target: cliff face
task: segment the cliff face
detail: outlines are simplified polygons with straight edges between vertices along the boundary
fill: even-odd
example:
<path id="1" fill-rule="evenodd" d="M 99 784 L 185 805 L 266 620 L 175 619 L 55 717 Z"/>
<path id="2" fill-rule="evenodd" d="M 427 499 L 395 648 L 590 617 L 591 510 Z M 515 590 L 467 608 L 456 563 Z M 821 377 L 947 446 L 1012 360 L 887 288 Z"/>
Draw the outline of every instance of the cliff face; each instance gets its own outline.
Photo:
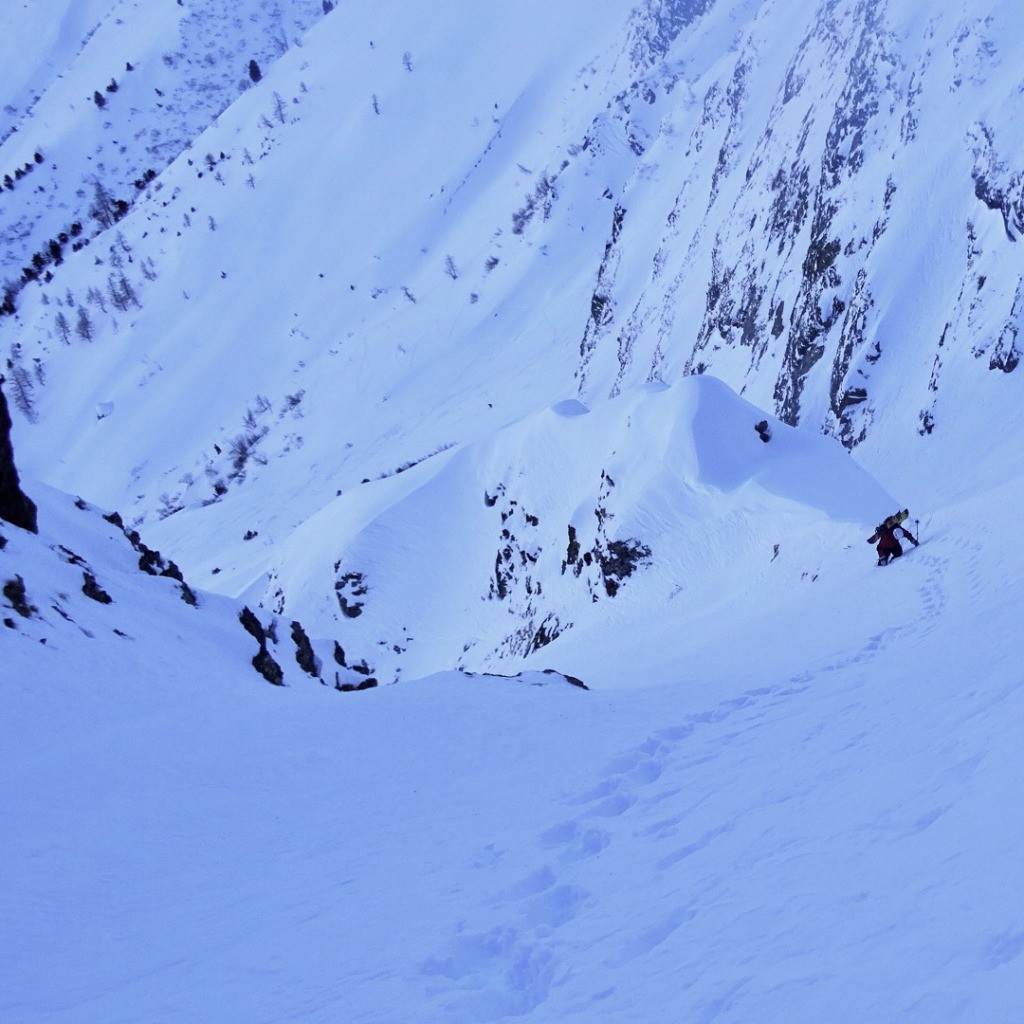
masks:
<path id="1" fill-rule="evenodd" d="M 12 423 L 3 391 L 0 387 L 0 518 L 14 525 L 33 532 L 37 532 L 37 511 L 35 505 L 22 491 L 14 460 L 13 447 L 10 435 Z M 4 378 L 0 377 L 1 386 Z"/>
<path id="2" fill-rule="evenodd" d="M 1020 84 L 1010 66 L 1005 5 L 998 4 L 987 18 L 940 11 L 887 10 L 863 0 L 836 0 L 794 13 L 769 1 L 732 7 L 747 18 L 717 69 L 701 77 L 701 47 L 711 16 L 686 35 L 661 32 L 655 58 L 637 62 L 638 83 L 618 96 L 610 111 L 638 155 L 638 167 L 618 194 L 615 220 L 597 278 L 596 307 L 583 339 L 583 386 L 616 390 L 643 373 L 668 380 L 681 372 L 715 374 L 786 422 L 812 424 L 854 448 L 876 433 L 925 437 L 959 416 L 950 378 L 1012 372 L 1018 363 L 1022 304 L 1016 247 L 1024 228 L 1018 118 Z M 699 4 L 665 4 L 659 10 L 691 15 Z"/>

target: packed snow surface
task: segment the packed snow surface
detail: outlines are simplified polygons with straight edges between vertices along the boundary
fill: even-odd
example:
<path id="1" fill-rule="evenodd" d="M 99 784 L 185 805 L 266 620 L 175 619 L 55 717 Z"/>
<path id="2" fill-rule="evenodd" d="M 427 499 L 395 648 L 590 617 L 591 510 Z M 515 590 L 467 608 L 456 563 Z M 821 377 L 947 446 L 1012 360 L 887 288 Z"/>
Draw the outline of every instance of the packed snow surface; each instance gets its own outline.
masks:
<path id="1" fill-rule="evenodd" d="M 759 543 L 760 488 L 734 501 L 730 528 L 712 535 L 726 580 L 701 614 L 687 608 L 687 583 L 667 594 L 655 570 L 641 568 L 622 586 L 633 598 L 589 630 L 568 630 L 512 675 L 444 672 L 347 695 L 289 668 L 287 688 L 268 687 L 246 664 L 255 644 L 231 623 L 238 606 L 205 593 L 196 609 L 179 600 L 174 582 L 137 574 L 113 526 L 42 487 L 40 539 L 6 527 L 3 567 L 21 574 L 39 614 L 4 632 L 4 856 L 1 861 L 4 1019 L 21 1022 L 204 1021 L 570 1021 L 1014 1021 L 1024 989 L 1024 930 L 1015 894 L 1024 827 L 1016 806 L 1022 712 L 1017 625 L 1022 589 L 1020 560 L 1003 541 L 1017 522 L 1006 501 L 1019 483 L 928 518 L 920 547 L 892 566 L 877 569 L 861 523 L 821 518 L 850 482 L 826 476 L 813 506 L 792 498 L 806 484 L 800 460 L 824 439 L 793 437 L 771 486 L 787 498 L 793 519 L 777 554 Z M 748 486 L 755 449 L 742 458 L 725 452 L 705 474 L 720 498 Z M 79 595 L 69 550 L 99 574 L 114 602 L 102 606 Z M 601 414 L 563 407 L 548 414 L 561 430 Z M 736 398 L 721 394 L 710 426 L 721 432 Z M 676 400 L 663 391 L 632 400 L 635 406 Z M 752 580 L 749 595 L 731 593 L 732 578 Z M 552 667 L 588 683 L 571 687 Z"/>

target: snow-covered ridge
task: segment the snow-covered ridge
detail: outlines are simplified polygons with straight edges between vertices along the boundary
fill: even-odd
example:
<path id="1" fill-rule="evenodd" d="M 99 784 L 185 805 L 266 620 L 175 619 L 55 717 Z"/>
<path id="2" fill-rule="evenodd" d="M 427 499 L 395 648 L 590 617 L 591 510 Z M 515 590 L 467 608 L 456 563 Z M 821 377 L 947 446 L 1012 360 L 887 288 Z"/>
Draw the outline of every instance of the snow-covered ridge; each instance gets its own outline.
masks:
<path id="1" fill-rule="evenodd" d="M 246 599 L 281 614 L 296 613 L 315 636 L 334 631 L 346 651 L 361 658 L 383 679 L 425 675 L 455 666 L 474 671 L 502 670 L 526 657 L 558 668 L 559 637 L 572 631 L 588 635 L 605 630 L 618 605 L 654 609 L 671 596 L 676 614 L 685 617 L 710 604 L 726 604 L 761 587 L 777 590 L 808 570 L 812 553 L 830 538 L 841 543 L 883 518 L 897 504 L 834 441 L 772 421 L 763 441 L 756 428 L 764 415 L 715 379 L 690 377 L 671 387 L 650 384 L 588 409 L 577 401 L 560 402 L 461 449 L 441 453 L 399 474 L 343 494 L 294 531 L 286 544 L 263 549 L 271 568 L 244 592 Z M 750 577 L 750 562 L 762 561 L 756 580 Z"/>

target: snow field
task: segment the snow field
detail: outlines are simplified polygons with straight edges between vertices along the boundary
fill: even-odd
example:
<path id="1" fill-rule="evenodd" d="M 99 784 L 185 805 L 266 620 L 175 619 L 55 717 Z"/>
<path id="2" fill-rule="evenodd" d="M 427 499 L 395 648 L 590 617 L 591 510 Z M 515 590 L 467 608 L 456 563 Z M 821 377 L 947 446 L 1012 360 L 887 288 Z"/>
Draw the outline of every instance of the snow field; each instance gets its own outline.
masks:
<path id="1" fill-rule="evenodd" d="M 674 614 L 685 593 L 663 598 L 658 570 L 639 570 L 602 620 L 566 633 L 525 663 L 580 675 L 590 692 L 534 671 L 515 679 L 445 672 L 358 694 L 340 695 L 289 668 L 289 688 L 268 687 L 246 666 L 255 644 L 233 624 L 232 602 L 202 594 L 198 611 L 181 603 L 170 582 L 133 574 L 130 551 L 100 519 L 42 488 L 43 544 L 9 528 L 4 567 L 18 566 L 44 615 L 6 631 L 3 805 L 8 826 L 0 930 L 12 939 L 2 987 L 4 1018 L 25 1022 L 280 1020 L 423 1021 L 569 1020 L 902 1021 L 1012 1020 L 1021 990 L 1024 932 L 1012 900 L 1022 828 L 1012 807 L 1022 706 L 1018 664 L 1012 645 L 1022 577 L 1012 545 L 1014 483 L 928 518 L 921 548 L 879 570 L 860 530 L 794 503 L 786 518 L 804 545 L 773 560 L 758 535 L 749 482 L 730 521 L 734 571 L 751 583 L 745 599 L 709 594 L 707 613 Z M 693 406 L 668 388 L 586 413 L 566 406 L 518 429 L 557 438 L 567 422 L 584 429 L 599 452 L 603 418 L 628 410 L 632 433 L 649 445 L 655 423 L 698 424 L 705 403 L 713 441 L 693 438 L 703 478 L 735 484 L 779 446 L 777 492 L 806 482 L 806 459 L 821 439 L 777 434 L 741 461 L 727 443 L 730 415 L 748 419 L 743 404 L 709 380 L 694 383 Z M 57 540 L 93 565 L 116 601 L 107 607 L 74 596 L 78 570 L 44 545 Z M 45 607 L 45 594 L 62 594 L 69 621 Z M 508 453 L 507 437 L 482 450 Z M 802 563 L 817 579 L 792 579 Z"/>
<path id="2" fill-rule="evenodd" d="M 27 491 L 41 504 L 39 539 L 0 524 L 0 584 L 22 576 L 34 616 L 0 598 L 0 812 L 0 1019 L 21 1024 L 323 1021 L 458 1024 L 492 1021 L 1011 1024 L 1024 1004 L 1024 920 L 1019 903 L 1021 734 L 1020 373 L 990 368 L 996 349 L 1013 355 L 1022 305 L 1013 226 L 1020 115 L 1015 3 L 878 10 L 855 0 L 801 11 L 773 0 L 720 0 L 678 37 L 668 36 L 702 4 L 492 5 L 345 2 L 321 20 L 317 3 L 179 6 L 97 2 L 16 7 L 6 53 L 40 16 L 47 24 L 0 74 L 0 95 L 20 109 L 49 80 L 35 113 L 0 145 L 8 171 L 46 142 L 46 161 L 2 198 L 12 276 L 21 231 L 64 227 L 73 188 L 103 163 L 115 179 L 176 139 L 191 141 L 116 227 L 19 295 L 18 316 L 0 318 L 4 354 L 32 376 L 35 420 L 19 414 L 14 440 Z M 821 320 L 846 304 L 826 354 L 808 374 L 800 430 L 768 416 L 801 302 Z M 302 673 L 285 641 L 274 647 L 288 686 L 270 687 L 249 666 L 257 646 L 236 621 L 243 600 L 286 636 L 293 617 L 310 629 L 326 686 Z M 114 509 L 184 568 L 200 607 L 185 605 L 175 581 L 144 576 L 118 530 L 47 483 Z M 922 547 L 882 570 L 864 540 L 880 517 L 904 505 L 921 518 Z M 868 437 L 852 456 L 821 434 L 843 389 L 864 384 Z M 380 677 L 376 690 L 335 693 L 333 642 Z M 97 311 L 117 259 L 130 268 L 139 306 Z M 88 304 L 97 336 L 60 341 L 54 316 Z M 101 115 L 90 96 L 130 59 L 138 64 Z M 838 283 L 806 270 L 839 240 Z M 271 61 L 271 32 L 317 23 Z M 615 577 L 615 543 L 636 544 L 632 574 Z M 83 596 L 84 570 L 112 595 L 109 606 Z M 117 13 L 78 55 L 83 29 L 108 11 Z M 765 417 L 775 436 L 763 446 L 752 426 Z M 258 45 L 264 77 L 246 82 Z"/>
<path id="3" fill-rule="evenodd" d="M 1012 806 L 1021 704 L 1018 669 L 1012 658 L 984 658 L 1011 622 L 1020 582 L 998 596 L 971 588 L 991 567 L 992 551 L 940 526 L 935 536 L 890 569 L 866 572 L 907 615 L 881 630 L 875 602 L 848 604 L 845 636 L 862 644 L 819 649 L 809 608 L 780 635 L 733 607 L 733 636 L 744 638 L 745 665 L 703 675 L 679 636 L 674 679 L 637 689 L 667 638 L 637 634 L 604 671 L 630 673 L 631 688 L 584 692 L 536 675 L 517 680 L 446 675 L 346 697 L 312 686 L 279 690 L 241 678 L 227 654 L 185 639 L 149 648 L 162 659 L 159 680 L 114 675 L 99 643 L 52 653 L 65 667 L 45 685 L 8 687 L 4 800 L 11 826 L 3 918 L 19 937 L 4 988 L 10 1019 L 25 1021 L 193 1020 L 278 1019 L 435 1021 L 680 1019 L 898 1021 L 1012 1019 L 1021 981 L 1022 929 L 1011 900 L 1022 828 Z M 763 652 L 784 647 L 805 670 L 788 677 Z"/>

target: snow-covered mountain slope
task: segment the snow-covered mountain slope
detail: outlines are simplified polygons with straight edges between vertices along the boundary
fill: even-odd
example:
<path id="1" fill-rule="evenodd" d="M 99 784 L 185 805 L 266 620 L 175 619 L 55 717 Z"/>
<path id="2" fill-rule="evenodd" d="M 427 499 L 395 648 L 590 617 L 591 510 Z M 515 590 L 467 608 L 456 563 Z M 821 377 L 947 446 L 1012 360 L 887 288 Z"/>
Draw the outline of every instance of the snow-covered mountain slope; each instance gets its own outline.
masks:
<path id="1" fill-rule="evenodd" d="M 780 548 L 781 584 L 771 595 L 759 586 L 770 558 L 755 522 L 768 487 L 739 485 L 731 517 L 729 572 L 752 581 L 750 594 L 677 615 L 680 600 L 629 578 L 622 589 L 637 596 L 603 631 L 569 631 L 540 652 L 598 683 L 588 692 L 536 671 L 515 679 L 447 673 L 344 696 L 291 666 L 291 686 L 267 686 L 248 664 L 256 644 L 237 624 L 238 603 L 200 593 L 198 608 L 181 601 L 180 583 L 139 573 L 133 549 L 112 523 L 39 486 L 40 537 L 4 525 L 0 569 L 20 577 L 37 612 L 23 619 L 4 590 L 2 719 L 4 855 L 0 860 L 0 1016 L 20 1024 L 265 1020 L 440 1022 L 688 1020 L 883 1023 L 1014 1020 L 1024 988 L 1024 932 L 1015 893 L 1023 825 L 1013 810 L 1021 768 L 1019 612 L 1024 565 L 1012 543 L 1019 478 L 997 493 L 945 511 L 924 526 L 922 546 L 888 568 L 874 568 L 870 549 Z M 754 458 L 712 461 L 718 483 L 745 479 Z M 835 524 L 795 500 L 790 514 L 834 540 Z M 631 401 L 633 421 L 659 416 L 644 405 L 677 401 L 671 391 Z M 114 597 L 105 605 L 80 593 L 86 570 Z M 851 482 L 831 478 L 818 493 L 847 506 Z M 777 495 L 807 483 L 799 471 L 773 479 Z M 801 562 L 818 570 L 796 583 L 790 569 Z M 765 450 L 788 441 L 781 426 Z"/>
<path id="2" fill-rule="evenodd" d="M 178 509 L 202 547 L 213 499 L 275 541 L 350 487 L 573 396 L 589 402 L 651 379 L 669 382 L 705 368 L 766 409 L 838 435 L 907 501 L 932 503 L 939 483 L 961 493 L 998 480 L 1019 427 L 1017 357 L 1021 200 L 1015 7 L 1008 3 L 951 9 L 908 3 L 893 11 L 851 1 L 793 8 L 778 2 L 575 3 L 473 12 L 454 2 L 417 11 L 397 1 L 340 5 L 317 23 L 132 200 L 128 214 L 15 295 L 17 310 L 0 324 L 34 426 L 23 425 L 20 451 L 34 475 L 147 520 Z M 146 134 L 83 127 L 82 112 L 65 107 L 57 132 L 100 137 L 105 161 L 138 151 Z M 950 454 L 994 448 L 995 472 L 954 484 L 943 470 Z M 52 174 L 87 192 L 94 163 L 77 151 Z M 3 202 L 33 217 L 53 190 L 24 194 L 28 176 Z M 169 29 L 157 20 L 146 28 L 157 47 Z M 3 146 L 23 145 L 35 117 Z M 238 76 L 244 63 L 240 43 L 230 55 Z M 292 515 L 274 521 L 284 492 Z M 104 217 L 121 213 L 89 195 Z"/>
<path id="3" fill-rule="evenodd" d="M 1 263 L 8 287 L 17 289 L 23 266 L 34 269 L 41 278 L 62 266 L 65 249 L 80 247 L 124 213 L 141 189 L 183 152 L 276 58 L 301 41 L 302 33 L 323 16 L 322 0 L 292 0 L 284 6 L 274 0 L 243 0 L 229 4 L 152 4 L 134 0 L 34 0 L 11 5 L 0 46 L 0 103 L 3 109 L 0 208 Z M 33 266 L 36 253 L 44 258 Z"/>
<path id="4" fill-rule="evenodd" d="M 839 0 L 606 0 L 478 5 L 397 0 L 60 1 L 15 3 L 0 44 L 0 340 L 22 485 L 39 507 L 39 536 L 0 521 L 0 809 L 0 1018 L 24 1024 L 281 1020 L 396 1022 L 570 1021 L 1012 1022 L 1024 992 L 1024 928 L 1018 904 L 1021 683 L 1021 410 L 1022 56 L 1015 3 Z M 865 539 L 880 517 L 909 504 L 923 545 L 882 569 Z"/>
<path id="5" fill-rule="evenodd" d="M 297 653 L 309 643 L 313 660 L 322 664 L 330 655 L 329 645 L 317 650 L 291 621 L 255 617 L 238 601 L 193 589 L 174 561 L 148 546 L 135 532 L 125 529 L 118 515 L 106 513 L 35 482 L 32 493 L 41 498 L 38 536 L 0 522 L 3 595 L 3 676 L 5 684 L 29 692 L 59 680 L 74 685 L 88 685 L 91 680 L 112 673 L 135 686 L 166 679 L 168 673 L 197 680 L 219 675 L 254 685 L 266 679 L 278 685 L 300 685 L 320 678 L 316 673 L 304 671 Z"/>
<path id="6" fill-rule="evenodd" d="M 838 442 L 773 421 L 767 444 L 756 433 L 762 413 L 711 377 L 689 377 L 673 387 L 649 385 L 589 410 L 571 399 L 483 439 L 342 495 L 272 550 L 274 568 L 247 591 L 247 600 L 281 614 L 299 614 L 313 636 L 333 635 L 384 682 L 404 673 L 417 677 L 458 665 L 472 671 L 498 671 L 532 653 L 558 666 L 558 636 L 575 631 L 591 639 L 630 612 L 644 615 L 665 600 L 685 622 L 739 600 L 764 603 L 811 575 L 830 547 L 847 548 L 897 505 L 870 477 L 856 466 Z M 253 565 L 258 564 L 261 538 L 255 536 Z"/>

